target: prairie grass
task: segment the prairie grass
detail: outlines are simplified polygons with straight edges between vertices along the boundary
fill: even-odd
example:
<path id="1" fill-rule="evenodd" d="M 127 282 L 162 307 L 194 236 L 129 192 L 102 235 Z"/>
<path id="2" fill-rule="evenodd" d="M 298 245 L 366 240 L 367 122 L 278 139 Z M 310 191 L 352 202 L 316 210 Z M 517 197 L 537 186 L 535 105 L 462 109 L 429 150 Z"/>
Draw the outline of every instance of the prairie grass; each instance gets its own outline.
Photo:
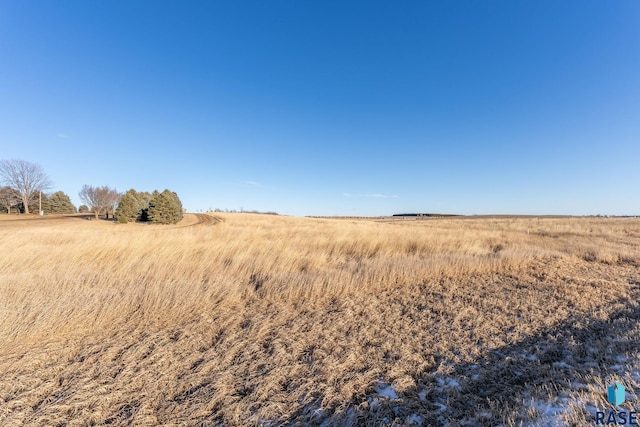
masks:
<path id="1" fill-rule="evenodd" d="M 592 384 L 623 376 L 623 370 L 606 371 L 616 360 L 637 361 L 640 273 L 640 221 L 636 219 L 563 218 L 482 218 L 378 221 L 298 218 L 244 214 L 216 214 L 216 223 L 199 224 L 192 215 L 174 227 L 113 223 L 68 218 L 26 221 L 0 221 L 0 237 L 6 245 L 0 256 L 0 425 L 182 425 L 407 424 L 442 425 L 466 420 L 477 425 L 514 425 L 539 416 L 539 407 L 525 402 L 558 399 L 573 383 Z M 584 389 L 565 415 L 568 424 L 589 420 L 588 406 L 607 405 L 594 390 Z M 397 397 L 380 398 L 380 388 L 391 385 Z M 631 375 L 625 382 L 632 388 L 640 381 Z M 562 360 L 573 368 L 566 372 Z"/>

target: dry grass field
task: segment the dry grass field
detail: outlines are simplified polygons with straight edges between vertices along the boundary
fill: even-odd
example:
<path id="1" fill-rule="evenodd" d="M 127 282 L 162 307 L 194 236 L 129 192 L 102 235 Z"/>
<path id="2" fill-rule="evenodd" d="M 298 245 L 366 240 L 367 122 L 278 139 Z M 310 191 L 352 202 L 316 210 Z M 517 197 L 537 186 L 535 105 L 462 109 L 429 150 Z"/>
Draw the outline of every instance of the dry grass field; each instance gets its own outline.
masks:
<path id="1" fill-rule="evenodd" d="M 640 219 L 604 218 L 462 218 L 398 221 L 319 219 L 221 213 L 211 220 L 189 214 L 178 226 L 124 225 L 73 218 L 0 221 L 0 426 L 175 425 L 279 426 L 284 425 L 403 425 L 444 426 L 593 425 L 595 410 L 609 410 L 605 386 L 618 379 L 627 387 L 626 409 L 636 408 L 640 385 Z"/>

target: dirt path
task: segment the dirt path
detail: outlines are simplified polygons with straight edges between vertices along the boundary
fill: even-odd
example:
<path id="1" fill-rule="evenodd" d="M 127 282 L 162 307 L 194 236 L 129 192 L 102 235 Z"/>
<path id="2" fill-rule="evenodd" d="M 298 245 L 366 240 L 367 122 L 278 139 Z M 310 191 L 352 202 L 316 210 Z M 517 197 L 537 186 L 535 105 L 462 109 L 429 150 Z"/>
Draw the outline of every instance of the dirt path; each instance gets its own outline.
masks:
<path id="1" fill-rule="evenodd" d="M 223 222 L 223 219 L 219 217 L 201 213 L 188 213 L 184 215 L 184 218 L 179 223 L 172 227 L 173 228 L 189 227 L 203 225 L 214 225 L 218 223 Z"/>
<path id="2" fill-rule="evenodd" d="M 77 225 L 79 220 L 94 220 L 90 222 L 82 221 L 82 223 L 86 225 L 90 224 L 94 226 L 99 225 L 101 226 L 114 225 L 114 221 L 95 220 L 93 214 L 73 214 L 71 215 L 48 215 L 44 216 L 30 215 L 0 215 L 0 228 L 5 227 L 28 226 L 50 226 L 54 224 L 58 226 L 63 225 Z M 187 213 L 179 223 L 168 228 L 175 228 L 188 227 L 200 225 L 214 225 L 218 223 L 223 222 L 222 218 L 202 213 Z M 151 224 L 143 223 L 134 223 L 138 226 L 148 226 Z M 129 227 L 135 224 L 130 222 Z"/>
<path id="3" fill-rule="evenodd" d="M 218 223 L 223 221 L 222 218 L 205 214 L 192 214 L 195 215 L 198 221 L 195 225 L 214 225 Z"/>

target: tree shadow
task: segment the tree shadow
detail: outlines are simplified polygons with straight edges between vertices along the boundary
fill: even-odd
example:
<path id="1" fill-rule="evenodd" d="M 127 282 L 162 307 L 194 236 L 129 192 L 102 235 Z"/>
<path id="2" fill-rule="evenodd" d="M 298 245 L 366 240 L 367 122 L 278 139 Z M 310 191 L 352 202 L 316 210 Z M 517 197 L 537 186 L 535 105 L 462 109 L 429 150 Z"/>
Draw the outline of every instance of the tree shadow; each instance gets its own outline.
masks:
<path id="1" fill-rule="evenodd" d="M 282 420 L 274 425 L 320 425 L 324 426 L 369 425 L 475 426 L 520 425 L 537 425 L 531 418 L 533 402 L 544 402 L 559 396 L 564 392 L 589 386 L 580 382 L 585 376 L 599 377 L 606 381 L 621 371 L 621 356 L 638 351 L 640 343 L 636 335 L 632 337 L 630 333 L 640 323 L 640 305 L 628 299 L 620 299 L 613 303 L 622 304 L 625 308 L 614 312 L 605 319 L 575 315 L 557 326 L 545 329 L 520 341 L 486 352 L 484 356 L 471 363 L 455 364 L 442 360 L 439 371 L 447 374 L 428 373 L 415 375 L 416 388 L 402 394 L 396 399 L 381 398 L 375 390 L 370 390 L 365 399 L 355 402 L 345 408 L 322 412 L 309 407 L 303 408 L 287 420 Z"/>

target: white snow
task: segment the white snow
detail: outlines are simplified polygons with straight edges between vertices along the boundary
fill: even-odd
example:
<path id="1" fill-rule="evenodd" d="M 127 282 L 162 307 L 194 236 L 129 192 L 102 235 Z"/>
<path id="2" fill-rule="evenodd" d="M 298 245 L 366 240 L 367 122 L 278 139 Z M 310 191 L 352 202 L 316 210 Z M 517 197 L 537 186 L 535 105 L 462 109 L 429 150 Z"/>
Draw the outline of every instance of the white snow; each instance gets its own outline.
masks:
<path id="1" fill-rule="evenodd" d="M 355 421 L 356 417 L 356 412 L 354 407 L 350 407 L 347 411 L 347 416 L 346 420 L 345 425 L 353 425 Z"/>
<path id="2" fill-rule="evenodd" d="M 448 420 L 442 416 L 441 415 L 438 419 L 439 423 L 444 427 L 448 427 L 450 424 Z"/>
<path id="3" fill-rule="evenodd" d="M 398 395 L 397 394 L 390 385 L 381 383 L 375 386 L 375 390 L 378 394 L 379 397 L 393 399 L 398 399 Z"/>
<path id="4" fill-rule="evenodd" d="M 563 425 L 562 415 L 570 410 L 569 405 L 572 399 L 564 398 L 557 398 L 552 401 L 536 400 L 532 399 L 530 403 L 525 403 L 525 407 L 533 408 L 541 415 L 536 419 L 523 424 L 523 427 L 552 427 L 560 425 Z"/>
<path id="5" fill-rule="evenodd" d="M 461 392 L 462 388 L 460 384 L 456 379 L 449 377 L 437 377 L 436 380 L 439 386 L 443 389 L 452 388 L 457 390 Z"/>
<path id="6" fill-rule="evenodd" d="M 572 367 L 572 366 L 563 361 L 559 362 L 554 362 L 553 365 L 554 367 L 563 368 L 571 369 Z"/>
<path id="7" fill-rule="evenodd" d="M 528 419 L 519 425 L 526 427 L 549 427 L 567 424 L 565 420 L 583 416 L 572 412 L 578 408 L 578 412 L 584 410 L 593 417 L 598 410 L 597 405 L 583 396 L 591 395 L 594 385 L 583 380 L 574 379 L 564 390 L 558 390 L 558 395 L 544 399 L 525 393 L 520 419 Z M 417 396 L 422 403 L 429 401 L 432 405 L 433 414 L 437 416 L 438 423 L 443 426 L 451 425 L 446 416 L 451 409 L 448 407 L 449 399 L 458 397 L 450 394 L 463 389 L 460 382 L 468 379 L 458 378 L 434 373 L 434 383 L 418 392 Z M 638 398 L 634 382 L 640 382 L 640 357 L 636 360 L 622 354 L 610 359 L 614 365 L 608 367 L 616 376 L 620 376 L 628 384 L 627 400 L 634 401 Z M 375 394 L 369 396 L 367 400 L 371 409 L 379 409 L 384 399 L 395 400 L 393 410 L 396 415 L 403 414 L 403 401 L 399 399 L 399 395 L 389 383 L 381 381 L 374 385 Z M 594 361 L 576 361 L 571 356 L 565 361 L 559 361 L 552 364 L 553 367 L 561 369 L 576 369 L 569 362 L 579 364 L 580 371 L 590 367 L 598 368 L 607 366 Z M 426 422 L 420 413 L 405 412 L 404 421 L 406 425 L 424 426 Z M 476 380 L 481 378 L 480 365 L 471 365 L 466 377 Z M 475 415 L 486 421 L 497 421 L 491 412 L 486 410 Z M 536 363 L 539 359 L 535 354 L 520 353 L 521 359 Z M 355 412 L 346 412 L 346 424 L 355 422 Z M 463 420 L 457 425 L 477 425 L 478 421 Z M 523 373 L 517 370 L 512 373 L 520 377 Z M 529 418 L 532 412 L 538 415 L 533 418 Z M 607 393 L 604 389 L 602 396 Z M 588 420 L 589 415 L 585 414 Z"/>
<path id="8" fill-rule="evenodd" d="M 417 414 L 413 413 L 415 414 L 411 414 L 406 420 L 406 423 L 409 424 L 415 424 L 419 426 L 421 426 L 423 425 L 423 421 L 421 417 Z"/>
<path id="9" fill-rule="evenodd" d="M 371 397 L 369 397 L 368 400 L 369 406 L 371 409 L 375 409 L 378 407 L 378 403 L 377 400 Z"/>
<path id="10" fill-rule="evenodd" d="M 434 412 L 438 414 L 445 412 L 447 410 L 447 406 L 441 403 L 437 402 L 435 402 L 434 405 L 435 405 L 439 408 L 434 411 Z"/>

